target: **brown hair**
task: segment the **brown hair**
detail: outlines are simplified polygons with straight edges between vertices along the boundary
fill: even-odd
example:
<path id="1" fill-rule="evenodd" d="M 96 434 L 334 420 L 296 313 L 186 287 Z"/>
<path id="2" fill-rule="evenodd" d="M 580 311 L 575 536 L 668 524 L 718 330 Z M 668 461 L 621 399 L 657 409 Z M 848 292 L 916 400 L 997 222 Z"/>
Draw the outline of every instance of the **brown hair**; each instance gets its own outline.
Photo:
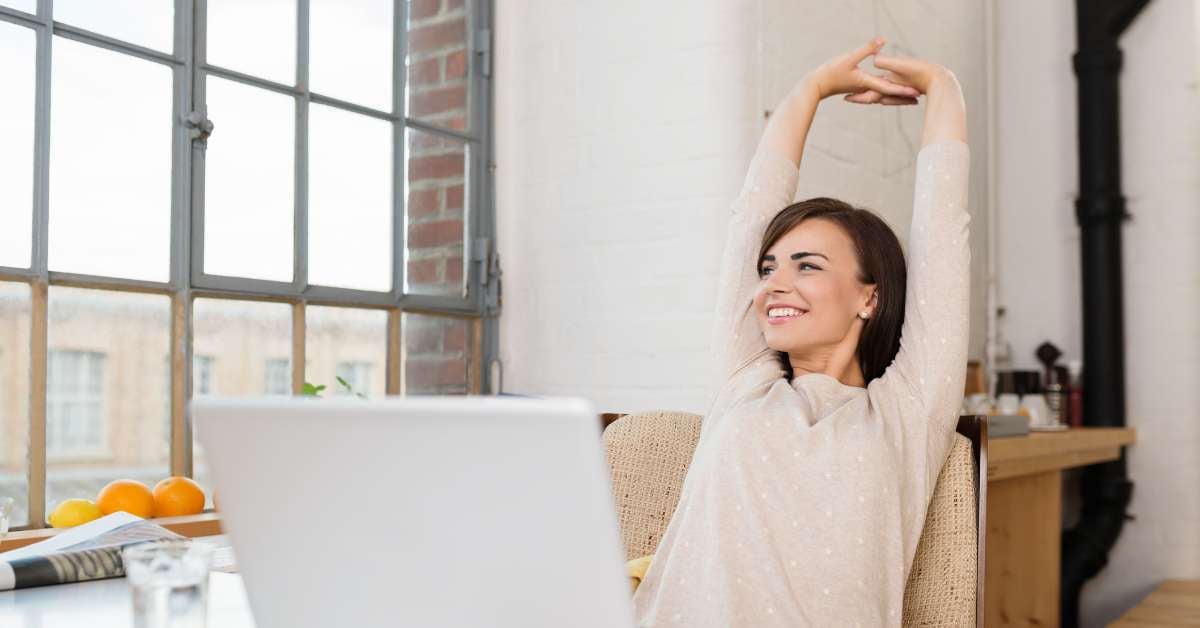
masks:
<path id="1" fill-rule="evenodd" d="M 763 260 L 769 249 L 782 237 L 805 220 L 819 218 L 840 226 L 853 242 L 860 271 L 858 278 L 863 284 L 876 284 L 876 306 L 873 314 L 865 323 L 856 353 L 866 383 L 882 375 L 899 350 L 901 328 L 904 317 L 907 269 L 900 242 L 890 227 L 877 215 L 870 210 L 857 208 L 837 199 L 817 197 L 795 203 L 781 210 L 768 225 L 759 252 L 757 268 L 761 268 Z M 779 352 L 788 380 L 794 376 L 786 352 Z"/>

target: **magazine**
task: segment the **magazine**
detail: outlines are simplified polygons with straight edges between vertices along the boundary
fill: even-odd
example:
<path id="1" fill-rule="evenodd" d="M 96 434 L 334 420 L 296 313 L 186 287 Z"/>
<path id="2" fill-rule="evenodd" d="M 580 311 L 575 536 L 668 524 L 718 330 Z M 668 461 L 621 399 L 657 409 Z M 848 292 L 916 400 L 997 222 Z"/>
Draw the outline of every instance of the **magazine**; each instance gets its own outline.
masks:
<path id="1" fill-rule="evenodd" d="M 124 572 L 120 548 L 136 543 L 167 539 L 180 539 L 184 537 L 142 518 L 123 512 L 117 512 L 70 529 L 45 540 L 0 554 L 0 591 L 123 576 Z"/>

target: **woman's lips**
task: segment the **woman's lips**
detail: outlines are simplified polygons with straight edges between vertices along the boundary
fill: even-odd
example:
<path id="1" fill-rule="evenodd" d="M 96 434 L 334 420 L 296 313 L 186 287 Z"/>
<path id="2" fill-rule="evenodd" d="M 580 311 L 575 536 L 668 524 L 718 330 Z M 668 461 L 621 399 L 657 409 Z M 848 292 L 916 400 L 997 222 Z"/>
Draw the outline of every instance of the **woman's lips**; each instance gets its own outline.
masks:
<path id="1" fill-rule="evenodd" d="M 798 314 L 785 316 L 768 316 L 767 319 L 768 324 L 775 326 L 782 325 L 797 320 L 808 313 L 803 311 Z"/>

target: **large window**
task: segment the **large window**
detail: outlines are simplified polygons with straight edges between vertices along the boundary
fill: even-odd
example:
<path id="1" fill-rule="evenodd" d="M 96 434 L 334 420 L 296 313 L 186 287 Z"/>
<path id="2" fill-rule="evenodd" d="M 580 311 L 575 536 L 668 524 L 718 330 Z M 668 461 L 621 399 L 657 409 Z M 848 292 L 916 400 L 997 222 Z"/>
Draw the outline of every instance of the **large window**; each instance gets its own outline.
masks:
<path id="1" fill-rule="evenodd" d="M 0 494 L 18 497 L 17 523 L 38 528 L 59 499 L 86 497 L 115 476 L 152 481 L 167 474 L 191 475 L 207 485 L 203 452 L 195 445 L 187 402 L 198 395 L 298 394 L 308 380 L 335 395 L 339 376 L 361 394 L 458 394 L 485 389 L 498 297 L 490 171 L 490 0 L 163 0 L 135 10 L 126 2 L 0 0 L 0 349 L 0 426 Z"/>

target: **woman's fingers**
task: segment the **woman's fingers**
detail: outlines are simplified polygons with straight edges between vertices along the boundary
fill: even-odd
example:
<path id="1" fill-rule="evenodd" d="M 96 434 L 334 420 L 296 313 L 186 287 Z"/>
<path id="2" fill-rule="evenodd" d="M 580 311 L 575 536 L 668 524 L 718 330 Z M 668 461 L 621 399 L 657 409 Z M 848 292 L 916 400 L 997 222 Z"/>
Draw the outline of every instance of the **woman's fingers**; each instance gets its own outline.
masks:
<path id="1" fill-rule="evenodd" d="M 908 58 L 876 54 L 872 60 L 875 67 L 882 70 L 888 70 L 901 75 L 909 74 L 915 69 L 913 60 Z"/>
<path id="2" fill-rule="evenodd" d="M 914 97 L 920 94 L 919 90 L 911 86 L 895 83 L 886 78 L 863 73 L 863 82 L 865 87 L 885 95 L 909 97 Z"/>
<path id="3" fill-rule="evenodd" d="M 877 53 L 887 41 L 882 37 L 876 37 L 862 46 L 853 51 L 851 58 L 852 65 L 856 66 L 870 56 Z"/>
<path id="4" fill-rule="evenodd" d="M 915 87 L 923 93 L 928 90 L 929 85 L 940 68 L 941 67 L 920 59 L 889 56 L 885 55 L 875 55 L 872 60 L 876 68 L 887 71 L 896 76 L 898 82 Z"/>
<path id="5" fill-rule="evenodd" d="M 888 70 L 884 70 L 881 74 L 876 75 L 894 84 L 915 88 L 916 86 L 911 84 L 902 76 Z"/>
<path id="6" fill-rule="evenodd" d="M 919 103 L 918 99 L 914 97 L 885 95 L 873 90 L 868 90 L 861 92 L 847 95 L 844 99 L 849 102 L 860 104 L 904 105 L 915 105 Z"/>
<path id="7" fill-rule="evenodd" d="M 872 104 L 880 102 L 883 96 L 874 90 L 867 90 L 862 92 L 849 94 L 844 97 L 845 101 L 861 104 Z"/>

